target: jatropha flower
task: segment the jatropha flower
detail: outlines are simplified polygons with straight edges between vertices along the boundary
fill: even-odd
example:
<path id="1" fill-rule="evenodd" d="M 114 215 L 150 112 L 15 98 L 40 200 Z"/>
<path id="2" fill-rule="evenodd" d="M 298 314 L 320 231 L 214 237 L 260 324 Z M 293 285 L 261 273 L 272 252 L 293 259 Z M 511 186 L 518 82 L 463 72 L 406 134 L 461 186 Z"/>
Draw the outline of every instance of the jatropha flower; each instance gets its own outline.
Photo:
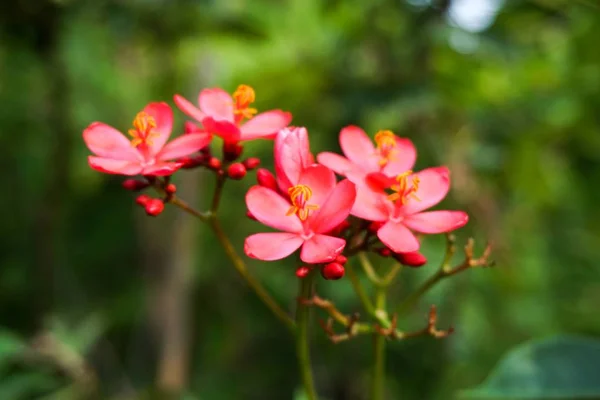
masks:
<path id="1" fill-rule="evenodd" d="M 133 122 L 133 129 L 128 130 L 131 140 L 114 128 L 101 122 L 95 122 L 89 125 L 83 132 L 83 139 L 90 150 L 96 156 L 88 156 L 89 166 L 98 171 L 112 174 L 131 175 L 138 174 L 156 176 L 170 175 L 179 169 L 183 164 L 174 160 L 191 154 L 207 146 L 211 140 L 211 135 L 207 133 L 192 133 L 181 136 L 166 144 L 172 132 L 173 114 L 169 105 L 162 103 L 151 103 L 145 107 L 143 111 L 137 114 Z"/>
<path id="2" fill-rule="evenodd" d="M 180 95 L 174 95 L 174 100 L 178 107 L 187 115 L 202 123 L 206 130 L 222 137 L 226 142 L 236 142 L 262 138 L 267 139 L 273 139 L 279 130 L 289 125 L 292 118 L 291 113 L 278 110 L 272 110 L 257 114 L 257 109 L 250 106 L 255 100 L 255 91 L 249 85 L 239 85 L 236 91 L 231 95 L 219 88 L 205 89 L 200 92 L 198 99 L 198 108 Z"/>
<path id="3" fill-rule="evenodd" d="M 286 193 L 289 188 L 297 184 L 303 171 L 310 166 L 315 164 L 314 157 L 310 151 L 308 133 L 305 127 L 283 128 L 277 133 L 274 144 L 274 155 L 275 171 L 277 179 L 277 183 L 281 191 Z"/>
<path id="4" fill-rule="evenodd" d="M 285 258 L 301 247 L 300 259 L 304 262 L 312 264 L 334 261 L 342 251 L 346 243 L 344 239 L 327 235 L 347 218 L 354 203 L 356 195 L 355 185 L 347 179 L 337 183 L 333 171 L 321 165 L 315 165 L 304 169 L 297 184 L 289 188 L 286 197 L 274 190 L 261 186 L 253 186 L 246 195 L 246 202 L 248 209 L 255 219 L 268 226 L 283 232 L 260 233 L 249 236 L 245 242 L 245 252 L 250 257 L 263 260 L 276 260 Z"/>
<path id="5" fill-rule="evenodd" d="M 317 159 L 319 163 L 328 167 L 337 173 L 346 177 L 357 184 L 362 184 L 365 177 L 368 173 L 380 172 L 387 176 L 393 177 L 409 170 L 413 167 L 416 159 L 416 151 L 412 142 L 408 139 L 398 137 L 388 130 L 382 130 L 376 133 L 374 138 L 376 146 L 362 129 L 356 126 L 347 126 L 340 131 L 339 140 L 342 151 L 346 157 L 330 152 L 324 152 L 317 155 Z"/>
<path id="6" fill-rule="evenodd" d="M 422 233 L 429 234 L 448 232 L 464 226 L 468 221 L 468 215 L 461 211 L 423 211 L 437 204 L 445 197 L 449 190 L 449 172 L 446 166 L 426 169 L 414 174 L 410 171 L 400 174 L 394 179 L 388 179 L 387 188 L 393 193 L 386 193 L 385 191 L 363 190 L 358 191 L 356 201 L 352 210 L 353 215 L 367 220 L 381 222 L 381 226 L 377 231 L 377 235 L 380 241 L 396 253 L 409 253 L 419 250 L 420 244 L 411 230 Z M 378 177 L 379 182 L 384 182 L 385 177 Z"/>

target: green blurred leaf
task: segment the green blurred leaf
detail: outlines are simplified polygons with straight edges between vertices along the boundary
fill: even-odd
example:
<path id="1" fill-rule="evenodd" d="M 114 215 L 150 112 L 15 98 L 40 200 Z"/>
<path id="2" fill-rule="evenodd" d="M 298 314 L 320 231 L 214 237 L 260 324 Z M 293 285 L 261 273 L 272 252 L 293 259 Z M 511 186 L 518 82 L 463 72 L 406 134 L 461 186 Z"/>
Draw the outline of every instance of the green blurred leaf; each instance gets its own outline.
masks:
<path id="1" fill-rule="evenodd" d="M 0 370 L 2 370 L 5 365 L 9 363 L 12 358 L 21 352 L 26 348 L 25 344 L 19 337 L 12 333 L 6 330 L 0 330 Z"/>
<path id="2" fill-rule="evenodd" d="M 480 399 L 579 399 L 600 398 L 600 341 L 576 336 L 561 335 L 548 339 L 530 341 L 517 347 L 509 352 L 498 364 L 489 376 L 480 386 L 460 393 L 460 398 Z"/>
<path id="3" fill-rule="evenodd" d="M 54 390 L 57 388 L 58 384 L 57 380 L 45 374 L 34 372 L 29 373 L 21 373 L 6 377 L 2 377 L 0 381 L 0 393 L 3 399 L 10 399 L 14 400 L 21 399 L 42 392 Z"/>

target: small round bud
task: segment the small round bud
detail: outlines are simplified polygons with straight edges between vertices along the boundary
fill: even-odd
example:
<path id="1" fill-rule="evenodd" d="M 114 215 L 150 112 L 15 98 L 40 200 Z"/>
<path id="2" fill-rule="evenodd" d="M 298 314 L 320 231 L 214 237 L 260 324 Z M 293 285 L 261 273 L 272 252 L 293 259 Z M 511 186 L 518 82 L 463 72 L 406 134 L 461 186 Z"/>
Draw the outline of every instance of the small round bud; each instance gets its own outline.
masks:
<path id="1" fill-rule="evenodd" d="M 385 247 L 378 251 L 379 255 L 381 255 L 383 257 L 390 257 L 392 255 L 392 251 L 389 248 Z"/>
<path id="2" fill-rule="evenodd" d="M 135 200 L 137 204 L 143 207 L 151 200 L 151 197 L 145 194 L 141 194 L 143 195 L 139 195 Z"/>
<path id="3" fill-rule="evenodd" d="M 311 271 L 309 267 L 305 266 L 302 266 L 298 267 L 295 273 L 297 277 L 301 279 L 306 277 L 310 272 Z"/>
<path id="4" fill-rule="evenodd" d="M 165 187 L 165 190 L 167 194 L 172 194 L 176 193 L 177 189 L 175 184 L 171 183 Z"/>
<path id="5" fill-rule="evenodd" d="M 340 279 L 344 276 L 345 272 L 344 266 L 336 262 L 334 262 L 326 265 L 322 268 L 321 273 L 324 279 L 329 280 L 336 280 Z"/>
<path id="6" fill-rule="evenodd" d="M 347 263 L 348 260 L 346 256 L 340 254 L 336 257 L 335 262 L 340 264 L 343 265 L 346 263 Z"/>
<path id="7" fill-rule="evenodd" d="M 162 200 L 158 199 L 149 199 L 145 205 L 145 209 L 146 213 L 150 216 L 156 216 L 162 213 L 164 209 L 164 204 Z"/>
<path id="8" fill-rule="evenodd" d="M 424 255 L 417 251 L 413 252 L 407 253 L 394 253 L 393 256 L 397 261 L 404 265 L 412 267 L 418 267 L 422 266 L 427 263 L 427 259 Z"/>
<path id="9" fill-rule="evenodd" d="M 233 161 L 239 158 L 243 151 L 243 146 L 236 142 L 225 142 L 223 145 L 223 151 L 224 159 L 227 161 Z"/>
<path id="10" fill-rule="evenodd" d="M 253 220 L 257 220 L 255 216 L 249 211 L 246 212 L 246 217 L 248 217 L 248 218 Z"/>
<path id="11" fill-rule="evenodd" d="M 228 175 L 231 179 L 238 180 L 242 179 L 246 174 L 247 173 L 246 168 L 242 163 L 234 163 L 229 166 L 227 171 Z"/>
<path id="12" fill-rule="evenodd" d="M 122 187 L 127 190 L 132 191 L 138 191 L 143 189 L 149 186 L 148 182 L 135 179 L 127 179 L 122 183 Z"/>
<path id="13" fill-rule="evenodd" d="M 376 233 L 383 225 L 383 222 L 379 221 L 374 221 L 370 223 L 368 227 L 368 231 L 372 233 Z"/>
<path id="14" fill-rule="evenodd" d="M 275 178 L 273 174 L 268 170 L 263 168 L 257 169 L 256 176 L 258 185 L 277 191 L 277 183 Z"/>
<path id="15" fill-rule="evenodd" d="M 243 163 L 247 170 L 252 170 L 256 168 L 260 165 L 261 162 L 259 158 L 253 157 L 252 157 L 243 161 Z"/>
<path id="16" fill-rule="evenodd" d="M 183 163 L 183 164 L 182 168 L 187 169 L 192 169 L 204 164 L 206 160 L 206 156 L 202 155 L 198 156 L 190 157 L 184 157 L 179 160 L 179 161 Z"/>
<path id="17" fill-rule="evenodd" d="M 220 160 L 219 159 L 215 157 L 211 157 L 208 161 L 207 164 L 208 168 L 215 170 L 216 170 L 220 169 L 222 164 Z"/>

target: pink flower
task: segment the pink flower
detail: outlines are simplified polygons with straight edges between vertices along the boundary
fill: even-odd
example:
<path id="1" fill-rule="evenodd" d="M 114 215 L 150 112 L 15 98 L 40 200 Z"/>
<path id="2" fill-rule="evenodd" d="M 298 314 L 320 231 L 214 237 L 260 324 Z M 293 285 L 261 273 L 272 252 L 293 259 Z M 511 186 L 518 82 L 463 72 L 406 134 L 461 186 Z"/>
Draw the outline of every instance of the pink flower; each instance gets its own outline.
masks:
<path id="1" fill-rule="evenodd" d="M 273 110 L 255 115 L 258 111 L 249 105 L 255 101 L 255 91 L 249 86 L 240 84 L 232 96 L 220 88 L 205 89 L 200 92 L 198 100 L 199 108 L 181 96 L 175 94 L 174 99 L 176 104 L 184 113 L 202 123 L 205 129 L 220 136 L 226 141 L 232 142 L 243 141 L 261 138 L 266 139 L 273 139 L 279 130 L 287 126 L 291 121 L 292 117 L 290 113 L 279 110 Z"/>
<path id="2" fill-rule="evenodd" d="M 355 185 L 346 179 L 336 184 L 334 172 L 323 166 L 315 165 L 304 170 L 298 184 L 289 188 L 287 199 L 273 190 L 260 186 L 251 187 L 246 196 L 246 203 L 249 210 L 257 220 L 270 227 L 284 232 L 260 233 L 249 236 L 245 242 L 245 252 L 250 257 L 263 260 L 276 260 L 285 258 L 301 247 L 300 259 L 304 262 L 312 264 L 333 261 L 342 251 L 346 243 L 344 239 L 327 235 L 349 215 L 356 196 Z"/>
<path id="3" fill-rule="evenodd" d="M 172 130 L 173 115 L 170 107 L 165 103 L 150 103 L 142 112 L 138 113 L 133 122 L 134 128 L 129 130 L 130 140 L 116 129 L 103 123 L 95 122 L 89 125 L 83 132 L 83 138 L 87 146 L 95 156 L 88 156 L 89 166 L 98 171 L 112 174 L 131 175 L 139 174 L 159 176 L 170 175 L 179 169 L 183 164 L 176 161 L 171 161 L 195 152 L 208 145 L 211 139 L 211 135 L 206 133 L 192 133 L 181 136 L 166 144 Z"/>
<path id="4" fill-rule="evenodd" d="M 307 129 L 303 127 L 295 128 L 285 128 L 279 131 L 276 136 L 274 146 L 274 160 L 278 186 L 282 192 L 287 193 L 289 188 L 299 183 L 300 176 L 304 170 L 315 163 L 314 158 L 310 151 Z"/>
<path id="5" fill-rule="evenodd" d="M 392 194 L 367 190 L 359 190 L 351 213 L 357 217 L 372 221 L 383 222 L 382 226 L 377 231 L 377 236 L 386 246 L 396 253 L 407 253 L 417 251 L 420 247 L 419 243 L 411 230 L 427 234 L 432 234 L 452 231 L 465 225 L 468 221 L 468 215 L 461 211 L 423 211 L 437 204 L 445 197 L 449 190 L 449 170 L 444 167 L 426 169 L 415 174 L 411 171 L 398 175 L 391 186 Z"/>
<path id="6" fill-rule="evenodd" d="M 329 152 L 320 153 L 317 157 L 319 163 L 328 167 L 337 173 L 346 177 L 357 184 L 361 183 L 368 173 L 380 172 L 387 176 L 392 177 L 409 170 L 413 167 L 416 159 L 416 150 L 412 142 L 408 139 L 396 137 L 390 130 L 379 131 L 375 135 L 376 148 L 365 132 L 357 126 L 349 126 L 342 129 L 339 137 L 340 145 L 345 157 Z"/>

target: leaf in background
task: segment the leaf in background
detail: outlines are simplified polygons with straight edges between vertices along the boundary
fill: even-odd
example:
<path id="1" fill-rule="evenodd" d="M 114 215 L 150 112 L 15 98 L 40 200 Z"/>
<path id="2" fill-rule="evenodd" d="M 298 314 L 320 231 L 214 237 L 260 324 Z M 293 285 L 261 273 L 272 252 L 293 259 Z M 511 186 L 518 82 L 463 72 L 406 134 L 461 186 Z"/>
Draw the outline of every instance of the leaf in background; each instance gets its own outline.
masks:
<path id="1" fill-rule="evenodd" d="M 512 350 L 502 359 L 484 382 L 479 386 L 460 393 L 459 398 L 478 399 L 580 399 L 600 398 L 600 340 L 566 335 L 562 335 L 547 339 L 534 340 L 521 345 Z"/>
<path id="2" fill-rule="evenodd" d="M 0 371 L 10 362 L 12 358 L 24 350 L 26 346 L 24 342 L 17 336 L 9 331 L 5 330 L 0 330 Z"/>

